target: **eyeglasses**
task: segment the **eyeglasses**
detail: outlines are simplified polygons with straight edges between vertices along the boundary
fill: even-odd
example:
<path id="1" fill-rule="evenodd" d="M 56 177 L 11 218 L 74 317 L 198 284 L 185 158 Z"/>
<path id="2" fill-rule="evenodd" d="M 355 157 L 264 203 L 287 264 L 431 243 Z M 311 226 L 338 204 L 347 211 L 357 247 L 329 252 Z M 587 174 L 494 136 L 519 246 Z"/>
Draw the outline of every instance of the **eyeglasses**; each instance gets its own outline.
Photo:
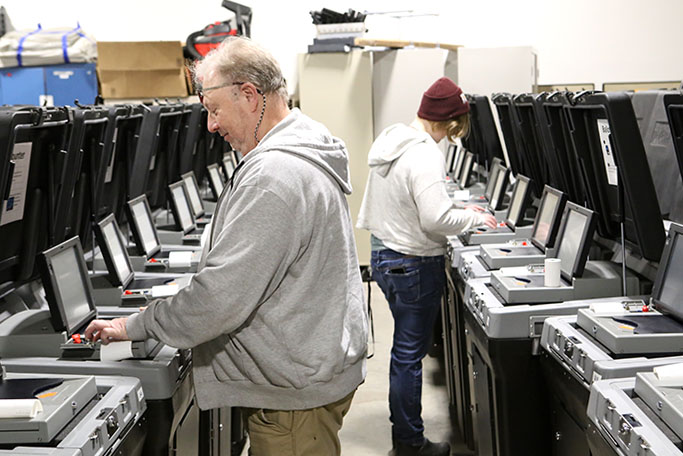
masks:
<path id="1" fill-rule="evenodd" d="M 200 102 L 203 104 L 204 94 L 205 92 L 222 88 L 234 85 L 242 85 L 246 82 L 232 82 L 230 83 L 226 83 L 210 87 L 204 88 L 199 87 L 197 90 L 197 94 Z M 256 88 L 258 94 L 264 94 L 260 89 Z"/>

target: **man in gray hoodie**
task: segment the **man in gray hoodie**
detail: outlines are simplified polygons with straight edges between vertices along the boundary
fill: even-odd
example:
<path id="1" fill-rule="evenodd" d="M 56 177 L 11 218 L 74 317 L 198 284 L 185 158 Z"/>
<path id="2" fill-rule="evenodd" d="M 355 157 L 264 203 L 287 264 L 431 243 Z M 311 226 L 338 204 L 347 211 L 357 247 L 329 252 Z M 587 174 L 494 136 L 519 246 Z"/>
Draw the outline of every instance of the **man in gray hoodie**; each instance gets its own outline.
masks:
<path id="1" fill-rule="evenodd" d="M 346 147 L 322 125 L 287 107 L 287 93 L 279 65 L 268 52 L 244 37 L 227 40 L 195 67 L 195 80 L 201 87 L 200 98 L 208 111 L 208 129 L 219 134 L 244 156 L 217 204 L 209 238 L 199 268 L 190 285 L 171 298 L 152 302 L 143 312 L 128 318 L 94 322 L 86 329 L 86 337 L 101 341 L 155 339 L 177 348 L 193 348 L 193 369 L 196 398 L 201 409 L 231 406 L 245 407 L 252 455 L 340 455 L 338 433 L 354 392 L 366 374 L 367 318 L 350 216 L 345 195 L 351 193 Z"/>

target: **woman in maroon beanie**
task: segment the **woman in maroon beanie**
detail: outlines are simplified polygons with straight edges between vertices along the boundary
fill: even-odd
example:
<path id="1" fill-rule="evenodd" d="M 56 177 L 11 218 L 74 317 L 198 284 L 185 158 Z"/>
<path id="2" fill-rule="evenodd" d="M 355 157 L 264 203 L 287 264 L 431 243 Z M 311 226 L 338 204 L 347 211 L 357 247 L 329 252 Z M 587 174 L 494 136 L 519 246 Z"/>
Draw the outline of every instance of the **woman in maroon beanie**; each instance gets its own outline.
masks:
<path id="1" fill-rule="evenodd" d="M 479 225 L 496 226 L 495 218 L 475 207 L 457 209 L 446 192 L 445 158 L 437 144 L 446 137 L 452 141 L 467 134 L 469 127 L 469 105 L 461 89 L 447 77 L 441 77 L 424 93 L 416 118 L 410 125 L 398 124 L 388 127 L 375 140 L 369 154 L 370 172 L 357 226 L 371 231 L 371 263 L 373 275 L 389 303 L 395 323 L 391 356 L 389 401 L 392 426 L 392 438 L 396 455 L 445 456 L 451 452 L 448 442 L 434 443 L 425 438 L 421 412 L 422 360 L 427 353 L 445 282 L 444 259 L 447 236 L 456 235 Z"/>

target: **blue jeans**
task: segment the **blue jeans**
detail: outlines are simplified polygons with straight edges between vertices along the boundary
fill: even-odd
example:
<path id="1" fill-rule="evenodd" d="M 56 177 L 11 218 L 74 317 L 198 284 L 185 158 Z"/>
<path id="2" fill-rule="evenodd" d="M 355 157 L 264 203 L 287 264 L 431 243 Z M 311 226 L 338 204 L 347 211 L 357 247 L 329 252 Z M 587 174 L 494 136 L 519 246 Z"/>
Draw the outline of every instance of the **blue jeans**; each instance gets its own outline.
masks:
<path id="1" fill-rule="evenodd" d="M 382 290 L 389 304 L 394 320 L 394 334 L 391 355 L 389 401 L 392 426 L 392 435 L 395 440 L 410 445 L 421 445 L 424 440 L 424 427 L 421 414 L 422 372 L 422 360 L 426 355 L 430 346 L 435 320 L 438 314 L 445 281 L 444 256 L 426 257 L 404 255 L 389 249 L 372 252 L 371 263 L 374 279 Z"/>

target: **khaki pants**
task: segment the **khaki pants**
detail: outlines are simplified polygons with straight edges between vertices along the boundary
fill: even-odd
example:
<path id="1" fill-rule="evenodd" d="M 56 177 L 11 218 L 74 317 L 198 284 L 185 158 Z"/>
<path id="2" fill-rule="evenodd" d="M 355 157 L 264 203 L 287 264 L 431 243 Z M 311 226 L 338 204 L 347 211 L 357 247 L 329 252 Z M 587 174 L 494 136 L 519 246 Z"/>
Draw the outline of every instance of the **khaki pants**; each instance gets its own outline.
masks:
<path id="1" fill-rule="evenodd" d="M 341 428 L 343 419 L 350 407 L 355 391 L 342 399 L 327 405 L 311 409 L 303 410 L 283 411 L 260 409 L 243 409 L 244 416 L 250 443 L 249 456 L 332 456 L 341 454 L 341 448 L 337 433 Z"/>

